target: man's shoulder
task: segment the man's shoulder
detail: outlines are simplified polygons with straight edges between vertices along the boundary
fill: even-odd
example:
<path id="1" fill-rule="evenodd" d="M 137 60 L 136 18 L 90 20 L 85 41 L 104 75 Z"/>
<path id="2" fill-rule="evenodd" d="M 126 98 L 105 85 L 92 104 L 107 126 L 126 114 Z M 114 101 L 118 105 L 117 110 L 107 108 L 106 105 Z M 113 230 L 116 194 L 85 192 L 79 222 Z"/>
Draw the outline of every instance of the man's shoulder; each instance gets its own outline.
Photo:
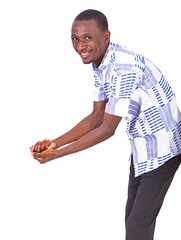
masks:
<path id="1" fill-rule="evenodd" d="M 124 46 L 122 46 L 118 44 L 114 44 L 115 61 L 116 64 L 134 64 L 135 59 L 135 55 L 136 55 L 134 51 Z"/>
<path id="2" fill-rule="evenodd" d="M 113 44 L 115 49 L 115 52 L 126 53 L 126 54 L 135 55 L 135 52 L 131 49 L 125 46 L 118 44 Z"/>

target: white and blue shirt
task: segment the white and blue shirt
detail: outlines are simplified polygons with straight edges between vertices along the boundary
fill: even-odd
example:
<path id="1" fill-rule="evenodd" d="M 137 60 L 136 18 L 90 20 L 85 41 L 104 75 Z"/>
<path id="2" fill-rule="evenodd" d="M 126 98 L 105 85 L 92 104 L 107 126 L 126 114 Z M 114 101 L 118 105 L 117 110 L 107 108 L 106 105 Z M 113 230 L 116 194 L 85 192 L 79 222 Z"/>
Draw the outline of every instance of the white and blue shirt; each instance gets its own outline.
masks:
<path id="1" fill-rule="evenodd" d="M 178 108 L 175 95 L 171 87 L 162 73 L 154 64 L 144 57 L 126 48 L 116 44 L 110 43 L 108 50 L 100 66 L 98 67 L 93 63 L 94 83 L 94 101 L 102 101 L 108 99 L 108 102 L 106 106 L 106 113 L 126 118 L 127 124 L 127 133 L 130 140 L 136 177 L 157 168 L 173 157 L 181 153 L 181 115 Z"/>

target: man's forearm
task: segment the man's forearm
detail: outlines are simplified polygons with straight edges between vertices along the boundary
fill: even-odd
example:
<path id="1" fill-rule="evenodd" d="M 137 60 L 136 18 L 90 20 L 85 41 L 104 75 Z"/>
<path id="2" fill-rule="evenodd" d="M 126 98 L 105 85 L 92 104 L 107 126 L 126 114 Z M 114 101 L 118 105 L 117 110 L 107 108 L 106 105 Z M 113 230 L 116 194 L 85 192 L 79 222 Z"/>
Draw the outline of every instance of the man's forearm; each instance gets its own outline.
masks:
<path id="1" fill-rule="evenodd" d="M 78 140 L 67 146 L 56 150 L 47 150 L 39 153 L 35 152 L 32 152 L 33 157 L 41 163 L 45 163 L 51 160 L 58 158 L 84 150 L 97 144 L 107 139 L 112 136 L 114 132 L 112 131 L 107 131 L 101 124 L 101 126 L 90 132 Z"/>
<path id="2" fill-rule="evenodd" d="M 54 159 L 58 158 L 74 153 L 84 150 L 93 146 L 107 139 L 113 135 L 118 125 L 121 120 L 121 117 L 110 115 L 105 113 L 103 122 L 100 126 L 93 130 L 88 132 L 88 133 L 81 137 L 76 141 L 69 145 L 59 149 L 48 149 L 42 152 L 36 152 L 32 151 L 32 153 L 33 157 L 41 163 L 44 163 Z"/>
<path id="3" fill-rule="evenodd" d="M 104 128 L 101 124 L 101 126 L 93 130 L 79 139 L 73 143 L 65 147 L 58 150 L 57 151 L 57 158 L 61 157 L 74 153 L 84 150 L 93 146 L 99 143 L 104 141 L 112 136 L 115 133 L 112 131 L 106 130 L 106 128 Z"/>
<path id="4" fill-rule="evenodd" d="M 61 136 L 51 141 L 55 142 L 55 143 L 57 147 L 58 148 L 62 146 L 73 142 L 79 139 L 83 136 L 90 132 L 91 131 L 97 128 L 101 125 L 103 120 L 103 116 L 102 116 L 98 114 L 91 113 L 90 115 L 85 118 L 73 128 L 69 131 Z"/>
<path id="5" fill-rule="evenodd" d="M 106 107 L 107 99 L 103 101 L 97 102 L 93 102 L 93 109 L 92 113 L 85 118 L 73 128 L 69 131 L 61 136 L 51 141 L 46 139 L 42 140 L 44 141 L 39 141 L 34 145 L 30 148 L 31 153 L 35 152 L 39 153 L 44 151 L 48 149 L 56 149 L 62 146 L 73 142 L 76 141 L 91 131 L 99 127 L 102 123 L 104 119 L 105 109 L 105 105 Z"/>

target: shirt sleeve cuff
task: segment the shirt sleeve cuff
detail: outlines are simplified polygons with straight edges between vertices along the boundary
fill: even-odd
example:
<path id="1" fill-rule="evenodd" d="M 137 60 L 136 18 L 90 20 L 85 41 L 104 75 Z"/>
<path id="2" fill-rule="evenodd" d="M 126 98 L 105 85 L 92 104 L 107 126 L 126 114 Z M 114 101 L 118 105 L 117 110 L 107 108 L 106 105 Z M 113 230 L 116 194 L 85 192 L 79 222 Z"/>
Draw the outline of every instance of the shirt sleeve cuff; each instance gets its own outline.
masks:
<path id="1" fill-rule="evenodd" d="M 109 114 L 118 116 L 123 117 L 127 117 L 128 113 L 129 104 L 130 100 L 128 99 L 122 99 L 114 98 L 110 98 L 106 106 L 105 112 Z"/>

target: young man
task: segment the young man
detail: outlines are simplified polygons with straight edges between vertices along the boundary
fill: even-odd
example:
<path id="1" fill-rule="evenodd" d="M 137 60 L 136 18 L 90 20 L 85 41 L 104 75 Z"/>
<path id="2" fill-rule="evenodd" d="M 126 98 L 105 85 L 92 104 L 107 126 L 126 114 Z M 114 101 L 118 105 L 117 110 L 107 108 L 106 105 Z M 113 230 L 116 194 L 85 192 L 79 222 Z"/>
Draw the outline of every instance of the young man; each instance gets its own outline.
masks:
<path id="1" fill-rule="evenodd" d="M 37 160 L 41 163 L 45 163 L 51 160 L 86 149 L 107 139 L 113 135 L 122 118 L 125 117 L 127 121 L 127 131 L 131 144 L 132 152 L 128 193 L 125 222 L 126 222 L 126 240 L 153 240 L 156 218 L 162 205 L 164 198 L 173 178 L 175 173 L 179 166 L 181 161 L 181 115 L 178 109 L 174 92 L 160 70 L 147 59 L 141 55 L 135 53 L 121 46 L 110 42 L 110 34 L 106 17 L 101 12 L 94 10 L 86 10 L 78 15 L 75 19 L 72 26 L 72 39 L 73 47 L 82 59 L 83 63 L 87 64 L 92 63 L 95 82 L 94 100 L 92 113 L 84 119 L 77 125 L 68 132 L 54 140 L 45 140 L 38 142 L 30 148 L 33 156 Z M 72 143 L 67 146 L 61 147 L 67 143 Z"/>

